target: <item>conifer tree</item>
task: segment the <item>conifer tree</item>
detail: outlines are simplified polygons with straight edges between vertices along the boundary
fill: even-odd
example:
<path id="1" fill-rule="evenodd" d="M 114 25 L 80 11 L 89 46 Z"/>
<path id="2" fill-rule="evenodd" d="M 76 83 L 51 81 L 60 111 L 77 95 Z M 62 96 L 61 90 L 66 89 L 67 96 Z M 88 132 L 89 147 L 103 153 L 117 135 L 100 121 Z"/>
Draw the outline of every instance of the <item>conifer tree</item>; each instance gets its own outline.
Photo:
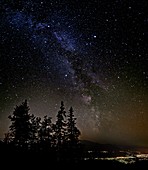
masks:
<path id="1" fill-rule="evenodd" d="M 31 134 L 31 143 L 38 143 L 39 139 L 39 132 L 41 128 L 41 118 L 39 117 L 37 117 L 32 114 L 31 117 L 31 131 L 32 129 Z"/>
<path id="2" fill-rule="evenodd" d="M 29 109 L 30 111 L 28 104 L 27 105 L 27 100 L 25 100 L 20 106 L 16 106 L 16 108 L 14 110 L 13 114 L 7 117 L 11 120 L 12 123 L 9 128 L 9 133 L 11 137 L 11 139 L 14 143 L 16 145 L 21 147 L 30 142 L 32 132 L 30 119 L 31 117 L 30 113 L 29 115 Z"/>
<path id="3" fill-rule="evenodd" d="M 47 117 L 47 115 L 46 115 L 41 123 L 40 134 L 39 133 L 40 141 L 42 144 L 44 148 L 50 148 L 52 144 L 53 133 L 51 117 Z"/>
<path id="4" fill-rule="evenodd" d="M 57 116 L 57 120 L 55 124 L 55 133 L 57 142 L 55 143 L 57 143 L 57 147 L 60 148 L 62 144 L 63 144 L 65 140 L 66 128 L 66 123 L 65 121 L 66 113 L 63 101 L 61 101 L 61 106 L 59 111 L 58 112 Z"/>
<path id="5" fill-rule="evenodd" d="M 77 128 L 76 123 L 76 119 L 74 115 L 74 111 L 72 107 L 71 107 L 69 111 L 69 114 L 66 116 L 68 117 L 67 122 L 67 140 L 70 145 L 74 145 L 78 144 L 79 140 L 79 138 L 80 134 L 81 134 L 79 129 Z"/>

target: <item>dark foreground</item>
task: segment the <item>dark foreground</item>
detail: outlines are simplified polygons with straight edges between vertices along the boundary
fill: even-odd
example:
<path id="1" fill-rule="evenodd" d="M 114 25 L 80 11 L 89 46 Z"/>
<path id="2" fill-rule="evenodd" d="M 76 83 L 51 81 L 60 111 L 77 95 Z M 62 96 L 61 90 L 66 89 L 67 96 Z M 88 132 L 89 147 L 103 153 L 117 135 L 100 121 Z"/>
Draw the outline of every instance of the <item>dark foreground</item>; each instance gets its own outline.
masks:
<path id="1" fill-rule="evenodd" d="M 32 169 L 44 169 L 48 170 L 52 169 L 66 169 L 64 170 L 71 169 L 95 169 L 102 170 L 106 169 L 106 170 L 110 169 L 115 170 L 147 170 L 148 168 L 148 161 L 138 161 L 134 163 L 128 164 L 126 164 L 111 160 L 66 160 L 64 158 L 61 160 L 55 160 L 52 156 L 48 157 L 50 156 L 46 153 L 42 154 L 35 154 L 29 153 L 31 154 L 25 153 L 13 153 L 5 154 L 4 152 L 2 156 L 1 154 L 1 166 L 5 168 L 5 169 L 9 168 L 14 169 L 23 169 L 27 170 Z"/>

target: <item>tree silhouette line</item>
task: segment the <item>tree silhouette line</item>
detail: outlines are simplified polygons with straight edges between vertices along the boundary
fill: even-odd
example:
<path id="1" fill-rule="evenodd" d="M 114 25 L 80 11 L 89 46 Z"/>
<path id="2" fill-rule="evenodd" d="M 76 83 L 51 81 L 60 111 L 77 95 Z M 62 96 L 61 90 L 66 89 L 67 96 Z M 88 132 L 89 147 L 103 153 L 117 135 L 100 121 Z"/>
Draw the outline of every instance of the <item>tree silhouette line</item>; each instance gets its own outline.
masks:
<path id="1" fill-rule="evenodd" d="M 61 100 L 61 105 L 59 110 L 56 116 L 56 120 L 54 124 L 51 117 L 45 115 L 42 120 L 41 118 L 29 113 L 30 108 L 29 108 L 27 100 L 26 99 L 23 103 L 18 106 L 15 107 L 13 112 L 11 116 L 10 114 L 8 117 L 10 119 L 11 123 L 8 131 L 5 135 L 4 142 L 6 147 L 9 151 L 18 152 L 23 153 L 21 152 L 38 153 L 43 153 L 48 152 L 50 157 L 50 154 L 53 159 L 59 160 L 68 159 L 68 160 L 73 159 L 81 159 L 81 144 L 79 138 L 81 134 L 80 130 L 77 128 L 76 124 L 76 120 L 77 118 L 75 117 L 73 108 L 71 106 L 68 113 L 66 113 L 63 100 L 62 102 Z"/>

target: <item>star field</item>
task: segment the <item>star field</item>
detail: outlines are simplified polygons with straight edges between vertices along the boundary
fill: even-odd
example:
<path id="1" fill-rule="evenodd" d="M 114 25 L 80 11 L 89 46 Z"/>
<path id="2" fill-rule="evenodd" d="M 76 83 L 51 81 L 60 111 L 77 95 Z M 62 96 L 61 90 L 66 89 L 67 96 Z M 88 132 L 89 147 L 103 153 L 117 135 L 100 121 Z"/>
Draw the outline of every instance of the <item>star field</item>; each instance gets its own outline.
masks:
<path id="1" fill-rule="evenodd" d="M 146 14 L 148 4 L 146 0 L 139 1 L 137 0 L 130 1 L 122 0 L 116 0 L 112 2 L 105 0 L 76 1 L 71 2 L 67 0 L 62 1 L 42 0 L 27 0 L 9 1 L 1 0 L 1 14 L 0 35 L 1 39 L 0 58 L 0 134 L 1 138 L 7 130 L 9 124 L 7 116 L 12 113 L 14 106 L 20 103 L 25 99 L 28 99 L 30 110 L 33 114 L 41 116 L 48 115 L 54 118 L 59 108 L 61 99 L 63 100 L 67 109 L 71 106 L 73 106 L 80 130 L 82 131 L 82 138 L 107 143 L 123 143 L 148 146 L 148 134 L 147 130 L 148 126 L 148 107 L 147 103 L 148 97 L 148 76 L 147 65 L 148 59 L 147 36 L 147 32 L 146 28 L 148 21 Z"/>

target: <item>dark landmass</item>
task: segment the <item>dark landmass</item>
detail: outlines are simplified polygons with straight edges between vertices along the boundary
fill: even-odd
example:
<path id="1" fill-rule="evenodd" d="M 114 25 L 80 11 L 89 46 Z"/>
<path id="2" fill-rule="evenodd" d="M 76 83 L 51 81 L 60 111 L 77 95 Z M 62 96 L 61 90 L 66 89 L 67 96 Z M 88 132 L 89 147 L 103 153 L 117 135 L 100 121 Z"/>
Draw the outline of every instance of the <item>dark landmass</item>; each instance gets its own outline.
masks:
<path id="1" fill-rule="evenodd" d="M 143 147 L 139 147 L 133 146 L 135 147 L 113 145 L 107 144 L 100 144 L 93 142 L 84 140 L 80 142 L 82 143 L 83 149 L 81 149 L 80 158 L 79 156 L 72 159 L 68 159 L 67 155 L 63 155 L 57 159 L 59 155 L 55 152 L 49 151 L 38 152 L 26 151 L 8 150 L 10 149 L 5 147 L 3 142 L 0 142 L 1 158 L 1 165 L 5 167 L 6 169 L 9 168 L 21 169 L 23 168 L 28 169 L 32 168 L 36 169 L 45 169 L 43 168 L 50 169 L 62 169 L 60 168 L 69 169 L 89 169 L 96 168 L 101 170 L 105 169 L 122 170 L 147 170 L 148 168 L 148 160 L 139 160 L 137 159 L 134 163 L 130 163 L 126 164 L 113 160 L 103 160 L 95 159 L 96 156 L 102 156 L 101 154 L 96 155 L 96 152 L 101 153 L 99 152 L 103 151 L 107 150 L 108 151 L 105 156 L 109 157 L 110 156 L 116 156 L 117 152 L 124 148 L 124 152 L 130 149 L 133 151 L 135 151 L 143 149 Z M 114 155 L 109 153 L 113 153 L 110 151 L 113 151 Z M 86 156 L 89 159 L 85 159 Z M 92 151 L 91 153 L 89 152 Z"/>
<path id="2" fill-rule="evenodd" d="M 62 161 L 53 161 L 50 156 L 48 156 L 47 152 L 45 155 L 25 154 L 25 152 L 22 156 L 22 154 L 15 155 L 16 153 L 14 155 L 10 155 L 2 158 L 6 158 L 1 160 L 3 160 L 1 164 L 3 167 L 3 164 L 6 169 L 10 168 L 12 169 L 16 168 L 15 169 L 39 169 L 59 169 L 64 168 L 65 170 L 68 169 L 98 169 L 102 170 L 106 169 L 121 170 L 147 170 L 148 168 L 148 161 L 138 161 L 132 164 L 124 164 L 116 161 L 106 160 L 89 160 L 73 161 L 75 160 L 69 161 L 64 160 Z"/>
<path id="3" fill-rule="evenodd" d="M 136 151 L 138 152 L 138 151 L 142 153 L 148 153 L 148 147 L 141 146 L 129 145 L 123 145 L 107 144 L 103 144 L 87 140 L 81 140 L 81 143 L 84 144 L 84 145 L 86 149 L 87 150 L 91 150 L 106 151 L 122 151 L 120 150 L 125 151 L 134 151 L 132 152 Z"/>

